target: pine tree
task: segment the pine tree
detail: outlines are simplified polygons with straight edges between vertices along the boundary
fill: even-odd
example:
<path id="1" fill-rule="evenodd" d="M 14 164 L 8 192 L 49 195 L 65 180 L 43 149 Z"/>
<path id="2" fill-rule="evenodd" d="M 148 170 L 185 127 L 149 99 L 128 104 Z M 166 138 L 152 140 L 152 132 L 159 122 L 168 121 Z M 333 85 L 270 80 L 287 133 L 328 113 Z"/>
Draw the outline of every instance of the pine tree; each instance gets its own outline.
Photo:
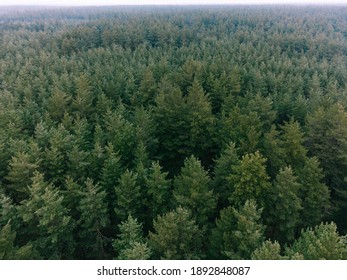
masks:
<path id="1" fill-rule="evenodd" d="M 105 244 L 107 240 L 103 233 L 105 229 L 110 223 L 108 214 L 108 210 L 106 200 L 106 193 L 98 184 L 94 184 L 90 178 L 85 181 L 85 188 L 82 194 L 81 201 L 80 199 L 78 209 L 80 212 L 80 218 L 78 222 L 80 229 L 79 233 L 80 239 L 79 243 L 80 249 L 83 253 L 83 258 L 98 259 L 102 259 L 106 257 L 105 252 Z"/>
<path id="2" fill-rule="evenodd" d="M 347 180 L 346 178 L 347 170 L 347 114 L 344 109 L 340 104 L 339 104 L 325 108 L 319 108 L 307 117 L 307 145 L 310 152 L 318 158 L 324 171 L 325 177 L 325 183 L 330 187 L 332 202 L 333 202 L 334 218 L 340 228 L 346 231 L 347 227 L 345 216 L 347 206 L 346 202 L 347 196 Z"/>
<path id="3" fill-rule="evenodd" d="M 154 232 L 149 232 L 149 243 L 150 247 L 153 252 L 153 257 L 156 259 L 185 260 L 194 259 L 198 259 L 202 258 L 201 249 L 202 232 L 196 224 L 189 211 L 186 209 L 179 207 L 175 210 L 167 213 L 161 216 L 158 216 L 154 221 Z"/>
<path id="4" fill-rule="evenodd" d="M 300 182 L 300 186 L 298 194 L 301 199 L 302 210 L 300 219 L 302 227 L 306 228 L 307 227 L 316 225 L 326 217 L 329 215 L 330 207 L 330 193 L 328 187 L 322 181 L 324 177 L 323 170 L 319 166 L 319 162 L 317 158 L 313 157 L 306 160 L 305 164 L 303 168 L 299 173 L 298 180 Z"/>
<path id="5" fill-rule="evenodd" d="M 200 83 L 195 79 L 192 84 L 192 86 L 188 89 L 188 93 L 186 99 L 186 105 L 188 110 L 187 114 L 189 125 L 189 142 L 187 143 L 191 148 L 191 153 L 200 158 L 204 158 L 206 155 L 206 150 L 211 148 L 213 145 L 212 141 L 214 132 L 213 129 L 215 122 L 214 116 L 212 114 L 212 109 L 208 97 L 205 93 Z"/>
<path id="6" fill-rule="evenodd" d="M 228 178 L 233 172 L 233 167 L 239 163 L 238 150 L 233 142 L 230 142 L 226 148 L 215 162 L 214 177 L 212 181 L 213 190 L 218 196 L 218 209 L 221 210 L 229 204 L 228 199 L 232 194 L 233 190 L 228 182 Z"/>
<path id="7" fill-rule="evenodd" d="M 45 182 L 41 173 L 35 172 L 29 190 L 30 198 L 21 202 L 20 213 L 24 223 L 24 229 L 21 229 L 28 235 L 26 235 L 29 240 L 33 240 L 33 248 L 38 251 L 41 256 L 45 259 L 55 259 L 70 258 L 74 248 L 74 242 L 72 236 L 72 232 L 74 224 L 66 209 L 63 204 L 63 197 L 58 190 L 54 189 L 52 185 Z"/>
<path id="8" fill-rule="evenodd" d="M 130 214 L 127 220 L 122 222 L 119 226 L 119 231 L 118 238 L 113 241 L 113 247 L 118 255 L 117 259 L 122 260 L 144 260 L 149 259 L 151 253 L 149 248 L 147 244 L 144 239 L 142 231 L 142 225 L 138 223 L 137 219 L 132 218 Z"/>
<path id="9" fill-rule="evenodd" d="M 286 166 L 286 164 L 284 160 L 285 158 L 285 152 L 284 148 L 285 148 L 280 138 L 279 139 L 280 132 L 275 129 L 277 128 L 273 125 L 270 130 L 270 131 L 264 134 L 263 143 L 263 147 L 262 151 L 265 157 L 268 159 L 267 164 L 267 170 L 270 177 L 271 178 L 275 178 L 275 177 L 278 173 L 280 169 Z"/>
<path id="10" fill-rule="evenodd" d="M 147 207 L 149 210 L 152 220 L 159 215 L 166 213 L 169 209 L 170 205 L 171 191 L 171 180 L 167 178 L 168 176 L 168 172 L 163 172 L 162 168 L 158 162 L 153 162 L 151 167 L 149 171 L 148 177 L 146 178 L 145 183 L 147 191 L 148 199 L 148 203 Z"/>
<path id="11" fill-rule="evenodd" d="M 191 210 L 194 218 L 199 225 L 204 225 L 212 215 L 215 207 L 215 199 L 211 190 L 209 190 L 210 179 L 207 172 L 203 168 L 200 161 L 192 156 L 186 159 L 179 175 L 175 178 L 174 183 L 174 196 L 177 206 L 181 206 Z"/>
<path id="12" fill-rule="evenodd" d="M 268 233 L 272 239 L 278 240 L 282 244 L 286 242 L 294 240 L 296 231 L 300 223 L 300 215 L 302 208 L 300 199 L 298 196 L 298 192 L 301 187 L 296 176 L 293 173 L 291 167 L 287 167 L 280 170 L 272 187 L 269 191 L 265 214 L 268 227 Z"/>
<path id="13" fill-rule="evenodd" d="M 115 211 L 117 220 L 122 221 L 126 220 L 129 215 L 136 217 L 138 217 L 143 206 L 143 203 L 141 199 L 141 191 L 140 186 L 137 185 L 137 174 L 127 169 L 121 176 L 118 181 L 118 183 L 115 189 L 116 199 L 114 211 Z"/>
<path id="14" fill-rule="evenodd" d="M 273 242 L 269 240 L 263 242 L 261 246 L 260 246 L 252 253 L 251 258 L 253 260 L 279 260 L 283 259 L 283 258 L 280 253 L 281 253 L 281 247 L 280 245 L 277 241 Z"/>
<path id="15" fill-rule="evenodd" d="M 243 206 L 238 210 L 230 206 L 223 209 L 220 213 L 220 218 L 216 220 L 216 228 L 213 234 L 213 246 L 224 258 L 233 259 L 250 259 L 252 253 L 256 248 L 262 244 L 264 237 L 264 226 L 260 223 L 260 219 L 262 210 L 257 208 L 255 201 L 247 200 Z"/>
<path id="16" fill-rule="evenodd" d="M 93 112 L 93 104 L 94 98 L 92 93 L 92 89 L 88 77 L 85 75 L 81 75 L 80 77 L 76 79 L 76 95 L 73 100 L 72 103 L 72 107 L 76 110 L 76 114 L 77 116 L 86 117 L 88 118 Z"/>
<path id="17" fill-rule="evenodd" d="M 213 128 L 215 120 L 212 114 L 210 103 L 202 87 L 195 79 L 186 96 L 182 96 L 182 92 L 178 89 L 170 85 L 162 84 L 169 88 L 162 89 L 156 100 L 155 119 L 157 123 L 157 136 L 160 144 L 159 149 L 165 163 L 173 173 L 177 173 L 177 168 L 184 159 L 192 154 L 204 160 L 212 155 L 206 153 L 207 150 L 212 151 L 213 143 Z"/>
<path id="18" fill-rule="evenodd" d="M 333 223 L 321 223 L 321 224 L 312 229 L 311 227 L 306 230 L 301 232 L 300 238 L 295 241 L 292 246 L 286 249 L 286 254 L 291 257 L 296 254 L 301 254 L 305 260 L 338 260 L 347 258 L 347 247 L 345 237 L 339 236 L 336 225 Z"/>
<path id="19" fill-rule="evenodd" d="M 7 223 L 4 227 L 0 228 L 0 260 L 19 260 L 34 259 L 35 255 L 31 244 L 28 244 L 24 246 L 20 247 L 15 246 L 16 233 L 12 231 L 11 224 Z"/>
<path id="20" fill-rule="evenodd" d="M 189 152 L 188 146 L 189 136 L 189 123 L 185 120 L 188 113 L 182 93 L 179 88 L 173 86 L 166 81 L 163 81 L 160 87 L 160 92 L 156 98 L 155 117 L 155 121 L 157 125 L 156 136 L 159 142 L 158 153 L 167 169 L 176 173 L 178 172 L 177 167 L 182 162 Z"/>
<path id="21" fill-rule="evenodd" d="M 123 167 L 131 164 L 136 146 L 135 139 L 135 130 L 133 124 L 128 120 L 124 116 L 125 112 L 121 104 L 117 109 L 113 111 L 108 111 L 104 114 L 103 118 L 104 122 L 103 128 L 105 133 L 106 142 L 112 144 L 114 150 L 119 152 L 119 153 Z"/>
<path id="22" fill-rule="evenodd" d="M 62 118 L 64 114 L 64 113 L 69 111 L 70 101 L 70 96 L 66 93 L 62 91 L 59 89 L 55 89 L 52 94 L 51 96 L 47 101 L 47 110 L 51 118 L 55 121 L 59 122 Z"/>
<path id="23" fill-rule="evenodd" d="M 105 190 L 109 193 L 117 184 L 122 171 L 120 160 L 121 159 L 118 152 L 114 150 L 112 145 L 110 145 L 105 148 L 106 152 L 106 156 L 101 172 L 101 184 Z"/>
<path id="24" fill-rule="evenodd" d="M 286 163 L 286 164 L 291 166 L 295 172 L 296 172 L 302 168 L 306 159 L 307 149 L 303 146 L 304 138 L 304 133 L 301 131 L 299 123 L 291 119 L 290 121 L 285 123 L 281 128 L 283 133 L 280 135 L 281 143 L 284 152 L 283 159 Z"/>
<path id="25" fill-rule="evenodd" d="M 256 112 L 251 112 L 243 113 L 239 105 L 233 106 L 229 106 L 228 104 L 224 104 L 221 117 L 219 121 L 219 126 L 218 143 L 220 147 L 225 148 L 226 145 L 231 142 L 234 142 L 239 149 L 241 154 L 256 152 L 259 145 L 260 137 L 262 133 L 262 124 L 258 115 Z"/>
<path id="26" fill-rule="evenodd" d="M 9 163 L 9 172 L 6 178 L 8 185 L 6 186 L 6 190 L 17 203 L 19 202 L 28 196 L 28 186 L 31 182 L 31 178 L 35 170 L 38 169 L 38 162 L 34 162 L 30 158 L 28 154 L 21 152 L 12 157 Z"/>
<path id="27" fill-rule="evenodd" d="M 149 105 L 153 105 L 155 97 L 157 93 L 157 85 L 152 73 L 148 68 L 144 73 L 137 92 L 133 95 L 132 100 L 132 104 L 135 106 L 140 106 L 148 107 Z"/>
<path id="28" fill-rule="evenodd" d="M 239 164 L 234 166 L 233 170 L 233 174 L 228 177 L 228 182 L 233 191 L 229 199 L 232 205 L 241 206 L 248 200 L 252 199 L 256 201 L 258 205 L 263 206 L 265 200 L 265 196 L 267 192 L 270 187 L 269 178 L 266 172 L 266 168 L 265 164 L 266 160 L 257 150 L 257 152 L 243 156 Z"/>

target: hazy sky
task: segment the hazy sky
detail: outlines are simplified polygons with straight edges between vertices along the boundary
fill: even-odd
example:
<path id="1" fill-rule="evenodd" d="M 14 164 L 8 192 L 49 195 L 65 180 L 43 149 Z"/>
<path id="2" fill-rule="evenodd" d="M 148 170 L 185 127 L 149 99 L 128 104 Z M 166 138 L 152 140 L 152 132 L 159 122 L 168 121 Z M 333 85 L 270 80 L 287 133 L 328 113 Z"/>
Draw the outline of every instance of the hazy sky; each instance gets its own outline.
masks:
<path id="1" fill-rule="evenodd" d="M 75 6 L 80 5 L 138 5 L 150 4 L 161 5 L 184 4 L 264 4 L 283 4 L 287 3 L 302 4 L 347 4 L 347 0 L 0 0 L 0 5 L 71 5 Z"/>

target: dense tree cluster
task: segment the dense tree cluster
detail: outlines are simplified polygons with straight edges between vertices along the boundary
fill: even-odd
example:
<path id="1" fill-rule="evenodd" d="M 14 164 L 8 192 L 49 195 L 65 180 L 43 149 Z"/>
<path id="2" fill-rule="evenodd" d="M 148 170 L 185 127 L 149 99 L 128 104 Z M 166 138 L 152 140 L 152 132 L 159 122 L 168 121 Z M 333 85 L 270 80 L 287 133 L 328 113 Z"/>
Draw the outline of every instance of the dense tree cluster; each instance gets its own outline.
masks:
<path id="1" fill-rule="evenodd" d="M 35 8 L 2 9 L 0 20 L 0 259 L 347 259 L 347 253 L 347 63 L 347 7 L 231 7 L 139 7 L 51 9 Z"/>

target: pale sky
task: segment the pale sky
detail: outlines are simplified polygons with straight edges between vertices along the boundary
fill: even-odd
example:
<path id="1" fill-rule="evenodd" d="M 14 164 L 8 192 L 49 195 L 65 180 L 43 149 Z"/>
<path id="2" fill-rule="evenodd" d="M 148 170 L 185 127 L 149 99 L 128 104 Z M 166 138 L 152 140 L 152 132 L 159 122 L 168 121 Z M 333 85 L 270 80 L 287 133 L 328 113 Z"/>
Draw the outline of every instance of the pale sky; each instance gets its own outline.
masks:
<path id="1" fill-rule="evenodd" d="M 91 5 L 95 6 L 110 5 L 170 5 L 195 4 L 289 4 L 287 3 L 296 4 L 343 4 L 347 5 L 347 0 L 0 0 L 0 6 L 9 5 L 43 5 L 76 6 Z"/>

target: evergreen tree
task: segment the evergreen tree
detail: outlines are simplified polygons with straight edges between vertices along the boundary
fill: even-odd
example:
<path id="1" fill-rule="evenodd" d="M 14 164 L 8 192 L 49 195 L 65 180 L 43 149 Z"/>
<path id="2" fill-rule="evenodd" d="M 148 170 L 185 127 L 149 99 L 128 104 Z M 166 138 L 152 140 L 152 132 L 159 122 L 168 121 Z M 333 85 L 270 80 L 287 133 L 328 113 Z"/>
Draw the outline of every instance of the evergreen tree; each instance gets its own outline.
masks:
<path id="1" fill-rule="evenodd" d="M 93 104 L 94 98 L 92 93 L 92 89 L 88 78 L 86 75 L 82 75 L 76 79 L 76 94 L 72 102 L 72 107 L 76 110 L 76 114 L 77 116 L 86 117 L 90 117 L 90 115 L 93 111 Z"/>
<path id="2" fill-rule="evenodd" d="M 233 167 L 233 172 L 228 178 L 228 182 L 233 191 L 229 199 L 232 204 L 238 206 L 242 206 L 247 200 L 254 199 L 260 206 L 264 205 L 266 193 L 270 187 L 269 178 L 266 172 L 266 168 L 265 164 L 266 160 L 257 150 L 257 152 L 243 156 L 239 163 Z"/>
<path id="3" fill-rule="evenodd" d="M 220 218 L 216 220 L 216 228 L 213 234 L 213 242 L 215 249 L 219 248 L 221 255 L 229 259 L 250 259 L 252 253 L 256 248 L 262 244 L 264 237 L 264 227 L 260 222 L 261 213 L 262 209 L 258 210 L 255 202 L 251 200 L 247 200 L 243 206 L 238 210 L 230 206 L 224 209 L 220 213 Z"/>
<path id="4" fill-rule="evenodd" d="M 126 220 L 129 215 L 136 217 L 138 217 L 143 206 L 143 203 L 141 199 L 141 191 L 140 186 L 137 185 L 137 174 L 127 169 L 121 176 L 118 181 L 118 185 L 115 188 L 116 199 L 114 211 L 115 211 L 117 220 L 122 221 Z"/>
<path id="5" fill-rule="evenodd" d="M 286 249 L 286 253 L 288 256 L 292 256 L 295 254 L 301 254 L 305 260 L 320 260 L 324 259 L 329 260 L 347 259 L 347 246 L 344 237 L 340 236 L 337 232 L 337 226 L 333 223 L 321 223 L 321 224 L 312 229 L 311 227 L 302 232 L 300 238 L 295 241 L 292 246 Z"/>
<path id="6" fill-rule="evenodd" d="M 307 117 L 307 145 L 311 153 L 318 157 L 325 174 L 325 182 L 330 188 L 334 211 L 334 219 L 342 230 L 346 230 L 347 226 L 345 218 L 345 214 L 347 207 L 346 200 L 347 202 L 347 182 L 346 178 L 347 170 L 347 115 L 344 109 L 338 104 L 325 109 L 319 108 Z"/>
<path id="7" fill-rule="evenodd" d="M 66 93 L 58 89 L 55 89 L 52 94 L 50 98 L 47 101 L 47 110 L 51 118 L 55 121 L 59 122 L 62 118 L 65 113 L 65 112 L 69 112 L 69 108 L 71 97 Z"/>
<path id="8" fill-rule="evenodd" d="M 260 246 L 252 253 L 251 258 L 253 260 L 279 260 L 283 259 L 280 253 L 281 253 L 281 247 L 280 245 L 277 241 L 273 242 L 269 240 L 263 242 L 261 246 Z"/>
<path id="9" fill-rule="evenodd" d="M 161 86 L 167 86 L 164 91 L 162 90 L 156 99 L 156 104 L 155 119 L 158 125 L 157 134 L 160 144 L 159 148 L 164 160 L 168 165 L 170 170 L 177 171 L 177 167 L 184 159 L 192 154 L 203 159 L 211 155 L 206 155 L 206 150 L 211 150 L 213 145 L 212 138 L 213 134 L 214 116 L 212 115 L 211 106 L 207 97 L 198 81 L 194 80 L 193 84 L 189 88 L 187 96 L 182 96 L 182 92 L 178 89 L 165 83 Z M 170 168 L 175 165 L 176 168 Z"/>
<path id="10" fill-rule="evenodd" d="M 285 158 L 285 153 L 284 146 L 280 138 L 279 139 L 280 132 L 275 129 L 277 128 L 273 125 L 270 130 L 270 131 L 264 134 L 263 143 L 263 149 L 262 149 L 264 156 L 268 159 L 267 164 L 267 171 L 271 178 L 275 178 L 275 177 L 278 173 L 280 169 L 286 166 L 286 164 L 284 160 Z"/>
<path id="11" fill-rule="evenodd" d="M 306 159 L 307 151 L 303 145 L 304 135 L 301 131 L 299 123 L 291 119 L 290 121 L 285 123 L 281 128 L 283 133 L 280 135 L 281 143 L 284 152 L 283 159 L 286 164 L 291 166 L 296 172 L 302 168 Z"/>
<path id="12" fill-rule="evenodd" d="M 78 209 L 80 212 L 80 218 L 78 222 L 80 227 L 79 236 L 80 238 L 79 243 L 83 258 L 94 259 L 92 258 L 102 259 L 106 257 L 105 248 L 108 239 L 104 236 L 103 232 L 109 224 L 108 208 L 106 202 L 106 192 L 102 190 L 98 184 L 94 184 L 90 178 L 85 181 L 85 188 L 82 194 L 81 200 L 79 202 Z"/>
<path id="13" fill-rule="evenodd" d="M 137 92 L 133 95 L 132 100 L 132 105 L 137 106 L 141 105 L 145 107 L 148 107 L 149 105 L 153 105 L 155 97 L 157 93 L 157 85 L 152 73 L 148 68 L 144 73 Z"/>
<path id="14" fill-rule="evenodd" d="M 0 228 L 0 260 L 19 260 L 34 259 L 35 257 L 31 243 L 24 246 L 20 247 L 15 246 L 16 233 L 12 231 L 10 223 L 7 223 L 4 227 Z"/>
<path id="15" fill-rule="evenodd" d="M 316 225 L 326 217 L 329 215 L 330 207 L 330 193 L 328 187 L 322 181 L 324 176 L 323 170 L 319 166 L 319 162 L 317 158 L 313 157 L 314 158 L 307 159 L 303 168 L 299 173 L 298 180 L 300 182 L 300 186 L 298 194 L 301 199 L 302 210 L 300 217 L 302 227 L 307 227 Z"/>
<path id="16" fill-rule="evenodd" d="M 237 154 L 238 149 L 236 148 L 234 143 L 230 142 L 219 158 L 215 162 L 214 177 L 212 181 L 212 185 L 215 193 L 218 194 L 218 209 L 221 210 L 229 204 L 228 199 L 232 194 L 233 190 L 230 185 L 228 181 L 228 177 L 233 173 L 233 167 L 239 163 L 239 158 Z"/>
<path id="17" fill-rule="evenodd" d="M 300 199 L 298 196 L 298 192 L 301 187 L 297 180 L 297 178 L 293 173 L 291 167 L 287 167 L 280 170 L 272 187 L 269 191 L 269 196 L 267 202 L 266 212 L 265 214 L 268 225 L 268 233 L 270 237 L 277 240 L 281 243 L 284 243 L 288 241 L 293 241 L 295 236 L 296 230 L 300 222 L 300 215 L 302 208 Z"/>
<path id="18" fill-rule="evenodd" d="M 207 172 L 202 168 L 200 161 L 192 156 L 186 159 L 179 175 L 175 178 L 174 183 L 174 196 L 177 205 L 191 210 L 194 218 L 199 225 L 205 225 L 206 223 L 213 213 L 215 206 L 215 199 L 211 190 L 209 190 L 210 179 Z"/>
<path id="19" fill-rule="evenodd" d="M 148 203 L 147 207 L 149 210 L 150 217 L 153 219 L 159 215 L 166 213 L 169 209 L 171 202 L 170 200 L 171 196 L 171 180 L 167 178 L 169 172 L 163 172 L 161 167 L 158 162 L 153 162 L 151 167 L 149 171 L 149 174 L 145 181 L 147 191 L 148 199 Z"/>
<path id="20" fill-rule="evenodd" d="M 58 190 L 54 189 L 52 185 L 45 182 L 41 173 L 35 172 L 29 190 L 30 198 L 21 202 L 20 211 L 21 218 L 23 219 L 23 227 L 22 231 L 26 233 L 26 237 L 33 241 L 33 248 L 38 251 L 41 256 L 45 259 L 57 259 L 70 258 L 75 246 L 72 236 L 72 232 L 74 224 L 69 215 L 68 211 L 63 205 L 63 197 Z"/>
<path id="21" fill-rule="evenodd" d="M 113 247 L 118 255 L 118 259 L 123 260 L 144 260 L 149 259 L 151 253 L 149 248 L 147 244 L 144 240 L 142 230 L 142 225 L 138 223 L 137 219 L 132 218 L 130 214 L 127 220 L 122 222 L 119 226 L 119 231 L 118 238 L 113 241 Z"/>
<path id="22" fill-rule="evenodd" d="M 192 84 L 192 86 L 188 89 L 188 93 L 186 98 L 187 116 L 189 124 L 189 139 L 188 146 L 191 147 L 191 153 L 198 157 L 203 159 L 206 154 L 206 150 L 212 148 L 213 144 L 212 140 L 214 133 L 213 129 L 215 122 L 214 116 L 212 114 L 212 110 L 211 105 L 208 98 L 205 93 L 200 83 L 195 79 Z"/>
<path id="23" fill-rule="evenodd" d="M 8 184 L 6 190 L 17 203 L 19 202 L 28 196 L 28 186 L 31 182 L 31 178 L 34 172 L 34 171 L 38 169 L 38 162 L 34 162 L 30 158 L 28 154 L 21 152 L 12 157 L 9 163 L 9 172 L 6 178 Z"/>
<path id="24" fill-rule="evenodd" d="M 241 154 L 256 152 L 257 148 L 258 148 L 261 135 L 262 124 L 258 115 L 256 112 L 251 112 L 243 113 L 238 105 L 234 106 L 235 105 L 224 104 L 221 117 L 219 123 L 219 129 L 218 142 L 220 147 L 224 148 L 229 142 L 234 142 L 239 149 Z"/>
<path id="25" fill-rule="evenodd" d="M 149 232 L 149 243 L 150 247 L 153 252 L 153 258 L 158 259 L 184 260 L 193 259 L 198 259 L 202 258 L 201 249 L 202 232 L 196 224 L 189 211 L 186 209 L 179 207 L 175 210 L 167 213 L 161 216 L 158 216 L 154 221 L 154 232 Z"/>

